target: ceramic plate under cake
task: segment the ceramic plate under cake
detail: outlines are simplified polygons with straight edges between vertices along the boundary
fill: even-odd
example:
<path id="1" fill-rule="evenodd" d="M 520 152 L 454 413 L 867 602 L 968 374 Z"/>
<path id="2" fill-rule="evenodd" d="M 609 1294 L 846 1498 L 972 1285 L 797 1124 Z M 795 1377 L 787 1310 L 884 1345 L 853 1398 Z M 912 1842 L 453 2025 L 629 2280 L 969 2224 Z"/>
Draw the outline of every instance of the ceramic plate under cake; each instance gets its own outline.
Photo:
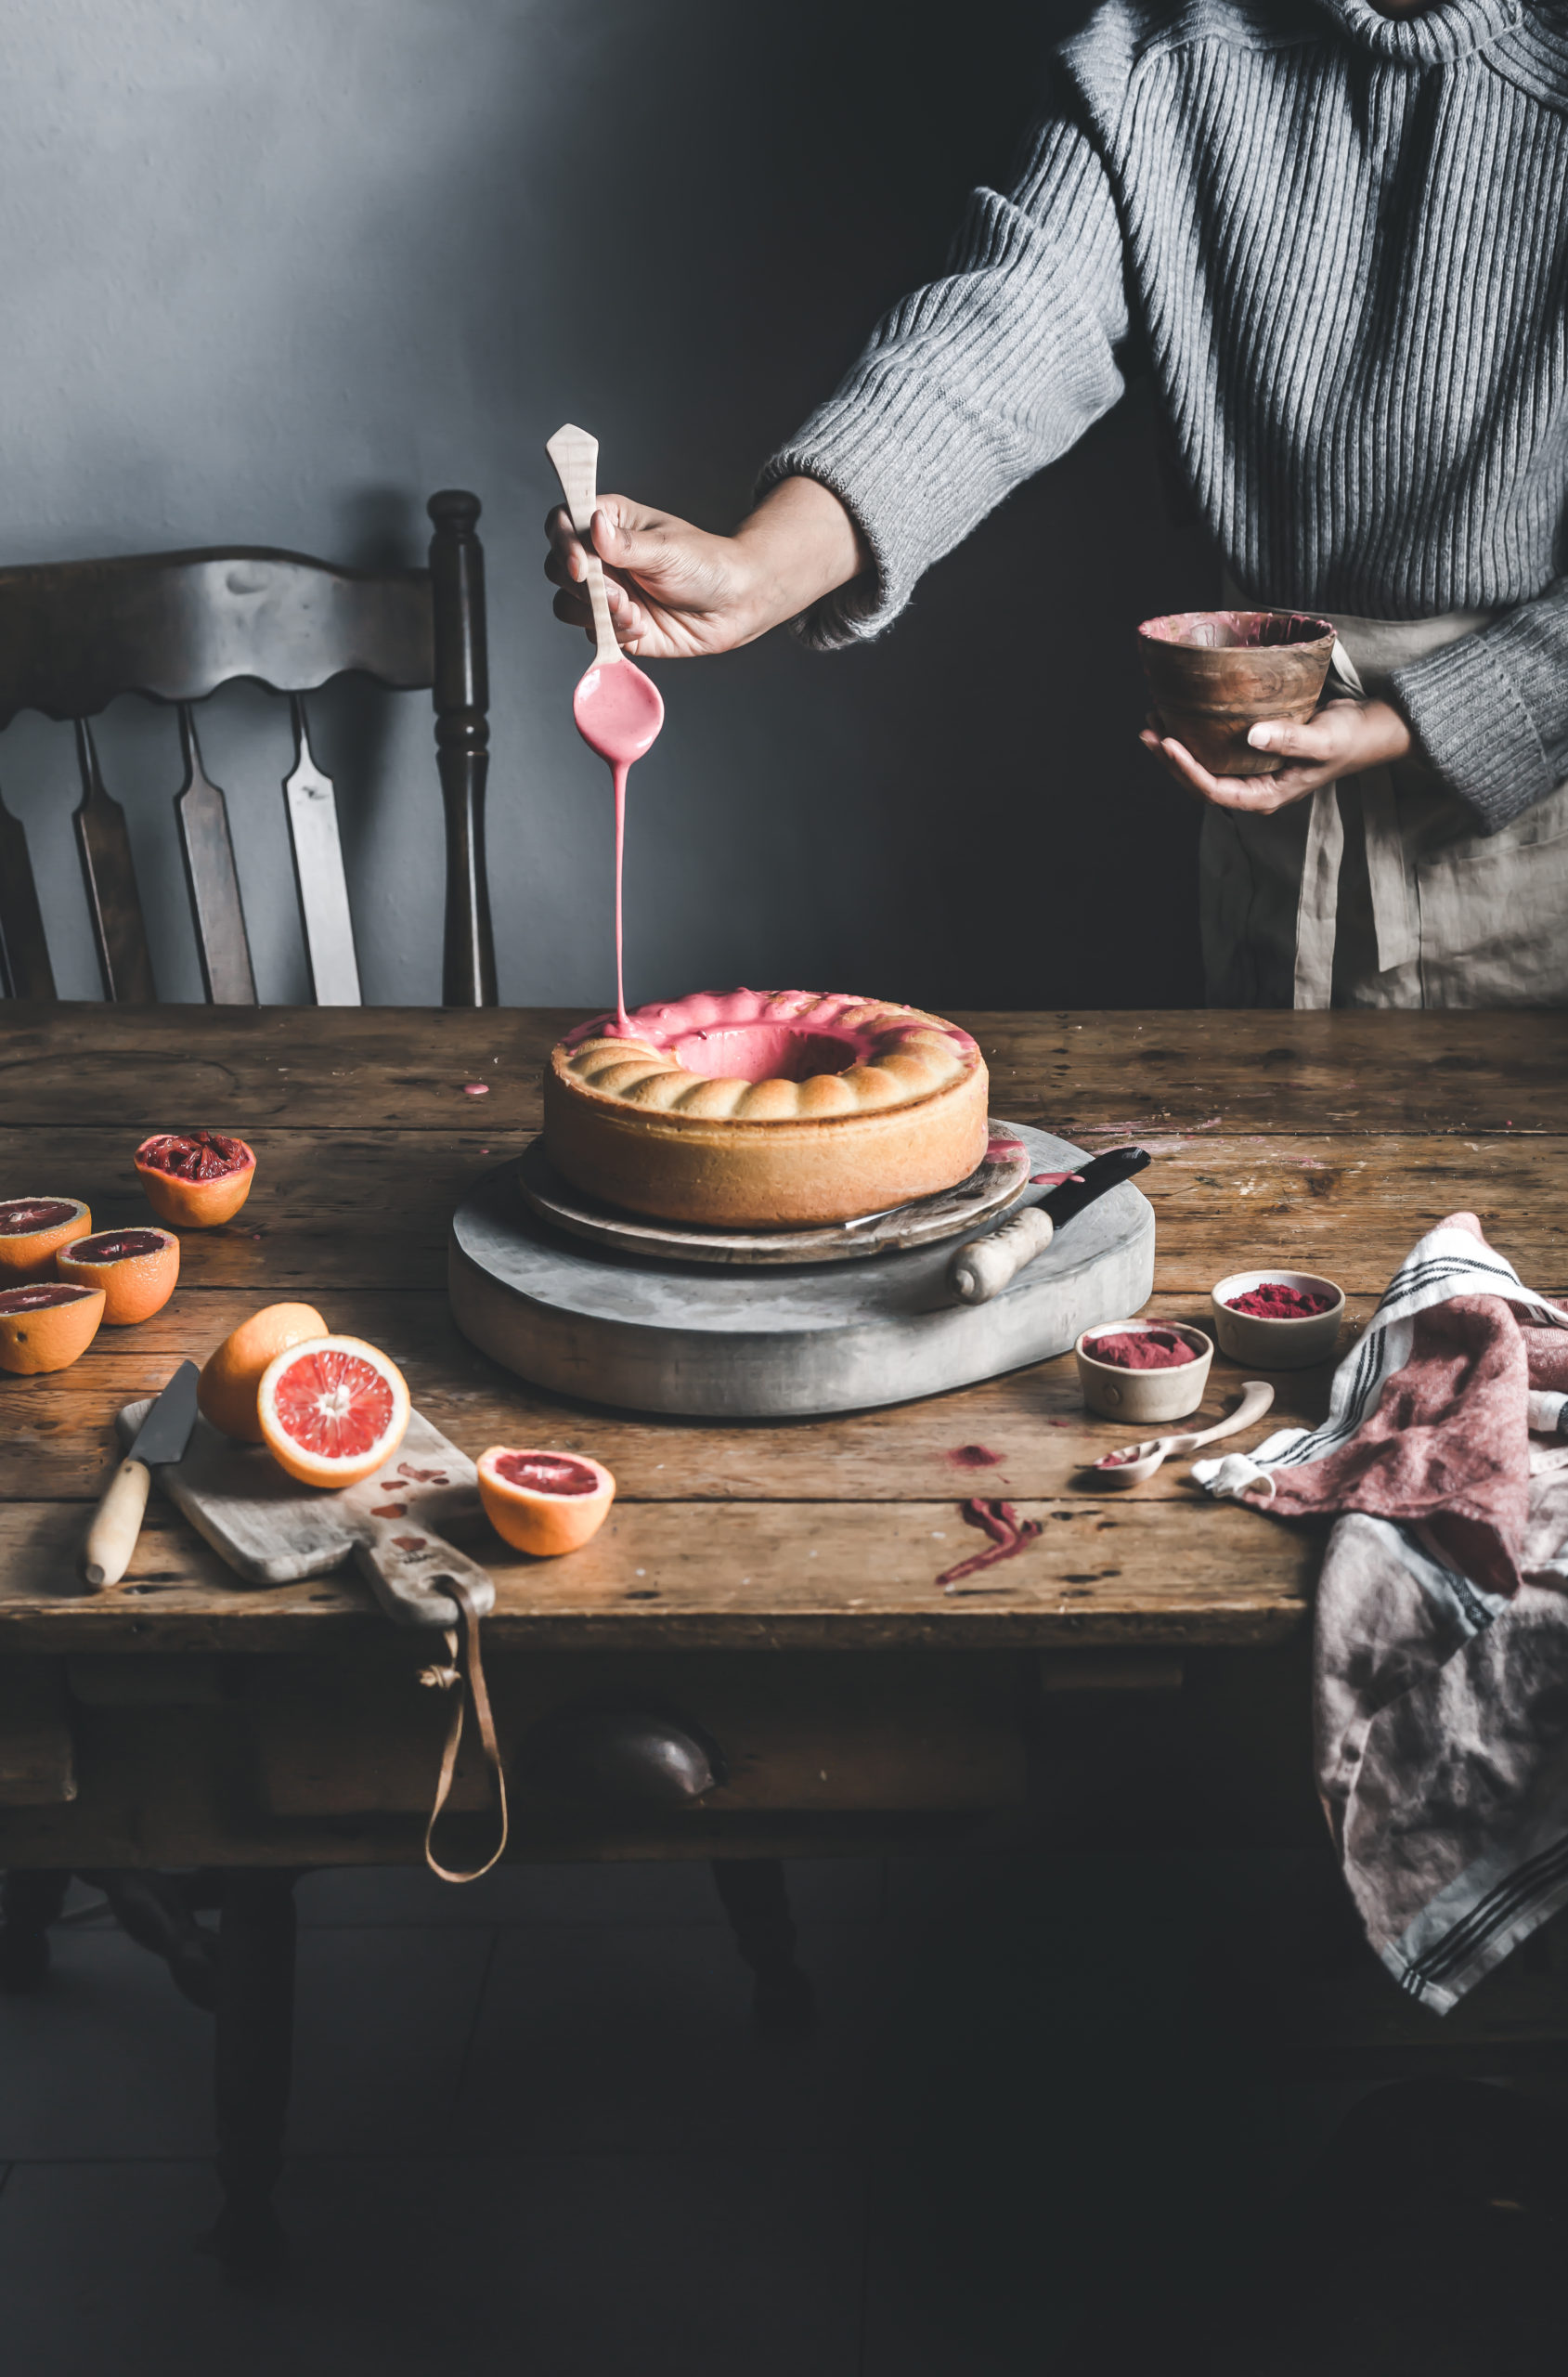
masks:
<path id="1" fill-rule="evenodd" d="M 849 1222 L 805 1229 L 724 1232 L 649 1219 L 598 1202 L 564 1181 L 550 1163 L 540 1137 L 530 1142 L 515 1168 L 522 1197 L 537 1215 L 571 1234 L 619 1252 L 667 1260 L 728 1265 L 798 1265 L 849 1260 L 927 1245 L 972 1228 L 1013 1204 L 1030 1180 L 1030 1152 L 1004 1124 L 990 1121 L 988 1154 L 972 1176 L 951 1189 Z"/>

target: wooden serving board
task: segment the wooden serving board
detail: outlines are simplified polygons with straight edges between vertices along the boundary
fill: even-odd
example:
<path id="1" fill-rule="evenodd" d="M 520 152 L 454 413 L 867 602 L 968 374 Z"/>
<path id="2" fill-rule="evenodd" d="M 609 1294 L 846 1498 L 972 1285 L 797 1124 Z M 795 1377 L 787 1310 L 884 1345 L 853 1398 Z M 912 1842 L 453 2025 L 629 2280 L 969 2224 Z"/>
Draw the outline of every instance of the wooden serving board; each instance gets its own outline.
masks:
<path id="1" fill-rule="evenodd" d="M 387 1615 L 399 1623 L 447 1628 L 460 1623 L 457 1604 L 439 1586 L 450 1576 L 465 1584 L 482 1616 L 493 1608 L 495 1590 L 489 1572 L 446 1539 L 451 1530 L 466 1534 L 484 1524 L 473 1463 L 416 1409 L 395 1456 L 369 1481 L 337 1492 L 303 1487 L 288 1477 L 264 1447 L 238 1444 L 198 1417 L 183 1461 L 155 1470 L 155 1482 L 211 1546 L 248 1582 L 263 1586 L 288 1584 L 326 1574 L 352 1558 Z M 146 1399 L 126 1404 L 116 1416 L 120 1436 L 128 1447 L 150 1405 Z"/>

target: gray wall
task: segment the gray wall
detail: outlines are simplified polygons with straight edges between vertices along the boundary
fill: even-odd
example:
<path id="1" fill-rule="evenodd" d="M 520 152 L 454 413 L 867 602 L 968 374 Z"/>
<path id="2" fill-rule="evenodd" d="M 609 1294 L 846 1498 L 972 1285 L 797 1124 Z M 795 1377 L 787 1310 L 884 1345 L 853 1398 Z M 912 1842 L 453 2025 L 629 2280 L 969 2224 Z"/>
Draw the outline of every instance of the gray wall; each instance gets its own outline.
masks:
<path id="1" fill-rule="evenodd" d="M 571 730 L 568 695 L 587 649 L 550 618 L 538 530 L 552 492 L 541 441 L 566 416 L 600 435 L 605 482 L 721 527 L 740 513 L 756 463 L 827 387 L 882 305 L 935 267 L 968 183 L 1004 175 L 1048 35 L 1071 11 L 1009 0 L 979 12 L 844 0 L 10 0 L 0 75 L 1 559 L 14 563 L 229 540 L 276 544 L 360 563 L 421 557 L 426 494 L 469 485 L 485 500 L 494 699 L 489 850 L 503 1001 L 603 1002 L 612 990 L 608 783 Z M 632 781 L 628 991 L 635 999 L 742 980 L 862 988 L 947 1004 L 1179 1003 L 1198 995 L 1191 890 L 1194 817 L 1132 741 L 1142 702 L 1127 630 L 1146 611 L 1205 599 L 1202 547 L 1166 520 L 1136 397 L 930 576 L 914 613 L 875 649 L 815 659 L 781 635 L 728 660 L 663 668 L 667 733 Z M 367 996 L 412 1003 L 438 996 L 441 841 L 426 704 L 344 688 L 321 698 L 317 743 L 338 780 Z M 305 980 L 278 786 L 289 756 L 282 706 L 236 688 L 202 715 L 208 771 L 228 789 L 263 999 L 302 996 Z M 110 712 L 100 738 L 110 788 L 126 800 L 164 996 L 200 996 L 172 823 L 179 773 L 173 717 L 130 700 Z M 63 992 L 97 995 L 68 817 L 76 794 L 68 734 L 27 717 L 0 737 L 0 784 L 30 831 Z M 1059 742 L 1031 749 L 1008 695 L 1017 669 L 1061 689 Z"/>

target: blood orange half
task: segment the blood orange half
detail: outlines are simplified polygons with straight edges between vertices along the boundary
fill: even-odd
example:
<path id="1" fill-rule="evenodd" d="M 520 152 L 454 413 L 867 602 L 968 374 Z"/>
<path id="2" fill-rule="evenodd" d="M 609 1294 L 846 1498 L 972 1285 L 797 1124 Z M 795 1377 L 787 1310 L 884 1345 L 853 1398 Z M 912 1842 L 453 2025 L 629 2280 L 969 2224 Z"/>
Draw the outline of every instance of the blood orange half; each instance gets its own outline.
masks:
<path id="1" fill-rule="evenodd" d="M 44 1196 L 13 1199 L 0 1202 L 0 1287 L 53 1276 L 55 1253 L 71 1240 L 91 1231 L 92 1218 L 87 1205 L 79 1200 Z"/>
<path id="2" fill-rule="evenodd" d="M 59 1370 L 74 1362 L 92 1342 L 104 1313 L 105 1296 L 103 1289 L 56 1280 L 20 1284 L 0 1290 L 0 1370 L 20 1376 Z"/>
<path id="3" fill-rule="evenodd" d="M 244 1203 L 253 1182 L 256 1161 L 253 1150 L 240 1138 L 203 1131 L 157 1134 L 143 1142 L 135 1154 L 135 1166 L 149 1202 L 162 1220 L 177 1227 L 209 1227 L 229 1221 Z"/>
<path id="4" fill-rule="evenodd" d="M 332 1335 L 309 1340 L 280 1352 L 263 1373 L 257 1393 L 257 1410 L 264 1440 L 284 1471 L 301 1482 L 325 1487 L 343 1487 L 370 1475 L 396 1448 L 407 1429 L 410 1407 L 408 1387 L 399 1369 L 374 1346 L 354 1337 Z"/>
<path id="5" fill-rule="evenodd" d="M 537 1556 L 553 1556 L 579 1548 L 597 1532 L 608 1513 L 616 1490 L 614 1476 L 603 1465 L 581 1454 L 497 1447 L 485 1450 L 476 1465 L 481 1501 L 491 1523 L 509 1544 Z"/>
<path id="6" fill-rule="evenodd" d="M 90 1287 L 101 1287 L 106 1294 L 105 1322 L 111 1326 L 132 1325 L 151 1317 L 168 1302 L 179 1276 L 179 1241 L 174 1234 L 163 1229 L 136 1227 L 74 1239 L 58 1252 L 55 1264 L 59 1279 Z"/>

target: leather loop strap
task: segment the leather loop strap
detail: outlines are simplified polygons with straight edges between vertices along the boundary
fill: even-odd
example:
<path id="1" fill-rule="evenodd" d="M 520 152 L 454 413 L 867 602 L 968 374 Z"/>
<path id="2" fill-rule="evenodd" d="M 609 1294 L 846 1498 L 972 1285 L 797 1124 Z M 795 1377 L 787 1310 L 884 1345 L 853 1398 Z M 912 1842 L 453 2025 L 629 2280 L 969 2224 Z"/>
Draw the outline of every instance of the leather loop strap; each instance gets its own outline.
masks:
<path id="1" fill-rule="evenodd" d="M 462 1619 L 461 1659 L 457 1634 L 449 1632 L 446 1636 L 453 1666 L 422 1669 L 421 1682 L 457 1693 L 446 1740 L 434 1800 L 425 1834 L 424 1851 L 428 1867 L 441 1879 L 458 1884 L 474 1881 L 489 1872 L 502 1857 L 508 1841 L 509 1819 L 505 1776 L 482 1661 L 479 1614 L 467 1587 L 459 1577 L 447 1576 L 441 1579 L 442 1588 L 456 1601 Z M 485 1760 L 491 1774 L 500 1824 L 499 1842 L 486 1863 L 467 1873 L 448 1869 L 438 1861 L 433 1847 L 434 1829 L 446 1805 L 453 1782 L 469 1698 L 473 1704 Z"/>

